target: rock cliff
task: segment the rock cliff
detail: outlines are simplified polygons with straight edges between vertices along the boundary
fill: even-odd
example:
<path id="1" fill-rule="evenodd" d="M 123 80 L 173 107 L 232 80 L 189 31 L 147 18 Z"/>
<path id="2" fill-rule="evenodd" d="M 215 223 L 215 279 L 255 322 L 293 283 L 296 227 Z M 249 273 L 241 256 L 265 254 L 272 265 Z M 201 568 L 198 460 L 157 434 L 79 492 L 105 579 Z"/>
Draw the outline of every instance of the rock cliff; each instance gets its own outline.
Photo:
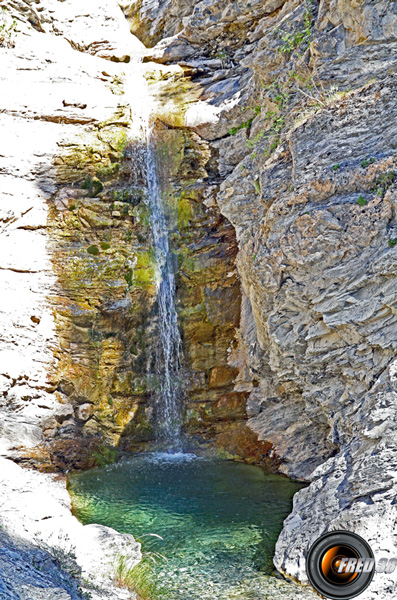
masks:
<path id="1" fill-rule="evenodd" d="M 101 331 L 112 318 L 113 304 L 127 311 L 124 299 L 133 245 L 128 242 L 135 232 L 127 225 L 140 217 L 129 195 L 125 193 L 123 166 L 129 160 L 125 133 L 131 122 L 129 106 L 122 101 L 121 87 L 125 63 L 140 44 L 131 36 L 119 7 L 96 2 L 82 12 L 78 2 L 1 2 L 0 17 L 0 197 L 1 247 L 0 274 L 2 290 L 0 302 L 1 339 L 0 455 L 47 470 L 100 463 L 112 457 L 103 436 L 80 434 L 94 409 L 89 392 L 94 388 L 101 402 L 109 384 L 105 378 L 96 386 L 99 357 L 109 370 L 116 362 L 122 372 L 122 344 L 130 343 L 128 326 L 124 336 L 101 336 Z M 131 567 L 141 559 L 140 546 L 132 537 L 101 527 L 84 527 L 72 516 L 64 479 L 29 471 L 1 457 L 0 474 L 1 486 L 0 597 L 5 600 L 79 599 L 85 597 L 130 599 L 134 593 L 115 587 L 117 560 L 125 554 Z M 116 224 L 117 250 L 105 237 L 113 218 Z M 139 306 L 145 307 L 150 288 L 135 291 L 145 295 L 145 302 L 138 296 Z M 107 309 L 99 313 L 98 306 L 106 293 Z M 143 260 L 135 274 L 150 268 Z M 148 246 L 142 243 L 142 256 Z M 103 201 L 97 197 L 103 190 Z"/>
<path id="2" fill-rule="evenodd" d="M 156 268 L 145 186 L 145 174 L 140 159 L 143 140 L 133 139 L 132 130 L 139 118 L 137 79 L 145 80 L 158 98 L 158 126 L 155 133 L 164 200 L 171 218 L 170 237 L 178 273 L 178 302 L 186 362 L 186 428 L 200 439 L 216 439 L 219 446 L 235 454 L 264 460 L 268 446 L 246 427 L 246 387 L 233 388 L 238 368 L 229 362 L 240 316 L 240 286 L 235 268 L 236 242 L 234 230 L 208 195 L 209 148 L 195 132 L 174 128 L 187 103 L 183 89 L 190 89 L 189 102 L 197 97 L 196 89 L 183 71 L 151 65 L 139 71 L 139 56 L 145 48 L 130 32 L 120 9 L 115 3 L 94 6 L 95 19 L 80 11 L 75 2 L 31 4 L 4 3 L 2 53 L 5 59 L 2 75 L 2 124 L 3 260 L 1 267 L 3 287 L 1 358 L 2 409 L 1 441 L 6 455 L 44 470 L 88 467 L 115 459 L 117 448 L 135 450 L 153 440 L 152 384 L 147 376 L 156 342 Z"/>
<path id="3" fill-rule="evenodd" d="M 71 515 L 70 500 L 63 481 L 50 474 L 43 474 L 22 468 L 9 460 L 0 457 L 1 506 L 0 561 L 1 572 L 0 595 L 2 600 L 76 600 L 89 597 L 93 600 L 131 600 L 132 594 L 128 590 L 115 587 L 115 576 L 117 572 L 117 562 L 123 555 L 132 567 L 141 559 L 140 546 L 131 535 L 121 534 L 110 528 L 99 525 L 82 525 Z"/>
<path id="4" fill-rule="evenodd" d="M 196 87 L 197 99 L 186 104 L 183 125 L 209 143 L 211 167 L 206 182 L 219 209 L 235 228 L 238 245 L 237 264 L 242 290 L 239 350 L 244 379 L 253 385 L 247 400 L 248 425 L 268 446 L 282 473 L 313 482 L 298 494 L 277 544 L 275 564 L 281 571 L 304 582 L 304 555 L 318 535 L 330 529 L 351 529 L 363 535 L 377 552 L 396 556 L 396 424 L 395 355 L 397 340 L 395 301 L 396 289 L 396 84 L 396 45 L 397 7 L 395 2 L 363 0 L 328 0 L 299 2 L 292 0 L 254 0 L 250 2 L 209 0 L 191 3 L 169 0 L 158 3 L 143 0 L 124 6 L 132 31 L 150 48 L 147 57 L 162 64 L 179 63 Z M 390 597 L 396 580 L 378 575 L 365 598 Z"/>
<path id="5" fill-rule="evenodd" d="M 164 199 L 171 213 L 170 239 L 176 262 L 177 302 L 185 358 L 186 432 L 197 440 L 209 441 L 231 455 L 267 465 L 312 484 L 298 493 L 276 547 L 275 565 L 284 574 L 305 583 L 305 556 L 311 543 L 327 529 L 352 529 L 367 539 L 377 554 L 397 555 L 396 526 L 396 278 L 397 249 L 396 194 L 396 55 L 397 3 L 387 0 L 238 0 L 164 1 L 142 0 L 122 5 L 126 20 L 116 2 L 91 2 L 82 10 L 77 1 L 1 2 L 0 52 L 2 57 L 0 105 L 1 249 L 0 438 L 1 454 L 44 470 L 90 467 L 114 459 L 116 448 L 133 450 L 153 441 L 153 426 L 147 370 L 156 336 L 155 266 L 144 186 L 137 159 L 140 144 L 129 141 L 134 112 L 128 95 L 134 55 L 144 55 L 147 84 L 156 100 L 156 146 L 164 171 L 160 174 Z M 391 598 L 396 579 L 378 575 L 364 598 Z"/>

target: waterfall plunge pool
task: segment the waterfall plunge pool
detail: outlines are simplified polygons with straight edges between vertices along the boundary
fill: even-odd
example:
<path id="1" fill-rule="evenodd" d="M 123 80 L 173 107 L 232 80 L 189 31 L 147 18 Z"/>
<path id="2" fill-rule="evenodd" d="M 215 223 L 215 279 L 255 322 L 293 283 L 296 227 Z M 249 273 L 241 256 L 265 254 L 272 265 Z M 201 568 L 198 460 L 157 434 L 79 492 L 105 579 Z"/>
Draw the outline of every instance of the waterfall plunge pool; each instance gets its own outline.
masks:
<path id="1" fill-rule="evenodd" d="M 189 454 L 148 453 L 127 458 L 113 465 L 69 476 L 69 490 L 75 516 L 85 524 L 98 523 L 109 526 L 122 533 L 130 533 L 142 543 L 142 549 L 147 558 L 154 557 L 151 553 L 159 553 L 164 556 L 150 561 L 150 575 L 158 592 L 150 599 L 185 600 L 260 600 L 266 588 L 266 580 L 273 570 L 272 559 L 275 544 L 284 520 L 291 510 L 293 494 L 303 486 L 282 476 L 265 473 L 260 467 L 219 459 L 208 459 Z"/>

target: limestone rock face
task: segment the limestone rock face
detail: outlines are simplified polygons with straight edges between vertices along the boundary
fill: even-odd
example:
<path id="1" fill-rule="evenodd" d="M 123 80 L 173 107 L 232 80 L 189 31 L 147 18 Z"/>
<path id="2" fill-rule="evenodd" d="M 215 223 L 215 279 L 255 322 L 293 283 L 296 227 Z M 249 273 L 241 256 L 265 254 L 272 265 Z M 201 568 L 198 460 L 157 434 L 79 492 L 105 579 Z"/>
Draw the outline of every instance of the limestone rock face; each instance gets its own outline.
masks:
<path id="1" fill-rule="evenodd" d="M 129 100 L 125 100 L 126 64 L 143 46 L 131 34 L 119 7 L 111 2 L 95 3 L 93 14 L 82 13 L 78 2 L 69 1 L 61 3 L 7 3 L 2 17 L 8 24 L 15 18 L 16 28 L 6 27 L 2 53 L 0 141 L 1 213 L 2 225 L 0 271 L 2 290 L 0 305 L 2 332 L 0 344 L 1 384 L 1 453 L 45 469 L 82 468 L 102 463 L 118 454 L 106 451 L 104 444 L 116 445 L 128 423 L 135 419 L 142 431 L 137 437 L 147 437 L 148 423 L 141 402 L 147 398 L 145 386 L 145 325 L 155 291 L 154 270 L 144 197 L 140 185 L 131 186 L 131 157 L 138 149 L 129 147 L 131 116 Z M 132 378 L 131 363 L 135 364 Z"/>
<path id="2" fill-rule="evenodd" d="M 152 242 L 140 140 L 132 141 L 132 128 L 136 127 L 135 102 L 137 62 L 144 47 L 131 33 L 120 9 L 114 2 L 96 4 L 93 15 L 82 13 L 77 2 L 45 2 L 30 9 L 9 3 L 6 18 L 18 20 L 16 34 L 1 51 L 6 58 L 1 76 L 5 92 L 1 99 L 1 161 L 4 201 L 1 271 L 3 278 L 1 360 L 2 411 L 0 444 L 3 454 L 46 470 L 87 468 L 115 459 L 118 449 L 137 450 L 153 440 L 153 411 L 148 371 L 156 339 L 156 265 Z M 186 428 L 200 439 L 213 439 L 231 428 L 247 434 L 245 410 L 246 390 L 233 391 L 237 365 L 229 364 L 239 322 L 240 290 L 235 264 L 237 246 L 233 227 L 222 216 L 203 182 L 211 165 L 208 144 L 193 132 L 185 133 L 163 127 L 157 127 L 159 163 L 163 165 L 162 182 L 165 203 L 169 203 L 172 248 L 178 273 L 178 306 L 185 343 L 186 369 Z M 184 121 L 182 95 L 170 93 L 185 85 L 192 91 L 189 103 L 201 95 L 182 73 L 147 65 L 147 80 L 158 84 L 159 114 Z M 230 414 L 224 409 L 218 411 L 229 403 L 234 406 Z"/>
<path id="3" fill-rule="evenodd" d="M 98 525 L 83 526 L 70 512 L 70 499 L 63 483 L 55 480 L 53 475 L 46 475 L 25 469 L 1 457 L 0 462 L 1 513 L 0 560 L 2 577 L 0 583 L 1 598 L 5 600 L 24 598 L 31 600 L 48 600 L 55 598 L 62 600 L 79 600 L 84 592 L 95 600 L 109 599 L 130 600 L 132 594 L 113 585 L 116 577 L 115 566 L 120 556 L 124 556 L 132 568 L 141 559 L 140 546 L 131 535 L 118 533 L 110 528 Z M 82 585 L 78 589 L 77 580 Z"/>
<path id="4" fill-rule="evenodd" d="M 177 304 L 184 347 L 186 384 L 186 430 L 199 440 L 210 441 L 231 455 L 268 465 L 312 485 L 298 493 L 277 545 L 274 564 L 285 574 L 305 582 L 305 558 L 311 543 L 323 532 L 337 528 L 354 530 L 366 537 L 377 554 L 397 555 L 395 534 L 396 392 L 395 386 L 397 225 L 396 220 L 396 49 L 397 3 L 384 0 L 273 0 L 139 1 L 123 7 L 131 29 L 149 48 L 145 49 L 130 32 L 117 3 L 96 1 L 86 12 L 76 0 L 22 2 L 7 2 L 7 26 L 1 35 L 0 112 L 1 242 L 0 453 L 44 470 L 92 467 L 116 457 L 109 445 L 131 450 L 140 449 L 153 438 L 147 369 L 155 336 L 155 266 L 142 178 L 130 179 L 140 144 L 129 145 L 130 99 L 124 98 L 131 55 L 141 54 L 157 63 L 148 67 L 148 80 L 161 105 L 157 113 L 158 151 L 164 161 L 163 190 L 173 221 L 170 240 L 177 270 Z M 390 598 L 396 581 L 378 577 L 363 598 Z M 102 531 L 92 530 L 96 543 L 101 543 Z"/>
<path id="5" fill-rule="evenodd" d="M 1 62 L 0 89 L 0 206 L 1 240 L 0 275 L 2 287 L 0 302 L 0 453 L 23 464 L 46 470 L 81 468 L 106 463 L 118 454 L 104 443 L 113 445 L 137 404 L 136 396 L 129 393 L 120 413 L 121 423 L 115 423 L 110 414 L 107 439 L 100 430 L 99 406 L 108 391 L 122 375 L 127 359 L 125 347 L 130 348 L 135 332 L 132 319 L 117 339 L 117 312 L 130 311 L 134 289 L 131 263 L 136 264 L 137 243 L 129 223 L 138 222 L 140 208 L 124 190 L 123 168 L 129 160 L 126 131 L 132 121 L 126 104 L 121 101 L 125 63 L 141 44 L 131 36 L 118 5 L 105 2 L 93 2 L 91 15 L 83 14 L 79 2 L 12 2 L 2 3 L 0 45 Z M 117 587 L 113 565 L 123 553 L 132 566 L 140 561 L 140 548 L 133 538 L 99 526 L 84 527 L 72 516 L 65 481 L 25 469 L 1 457 L 0 474 L 1 485 L 0 596 L 6 600 L 80 599 L 85 591 L 94 599 L 112 598 L 129 599 L 134 595 Z M 91 392 L 97 370 L 108 373 L 96 397 Z M 148 308 L 153 287 L 150 282 L 136 294 L 142 293 Z M 117 249 L 109 243 L 107 231 L 114 225 Z M 105 323 L 111 322 L 113 335 L 103 333 Z M 141 264 L 136 272 L 146 270 Z"/>
<path id="6" fill-rule="evenodd" d="M 350 528 L 369 540 L 376 554 L 397 555 L 395 497 L 396 438 L 394 373 L 397 336 L 395 307 L 397 246 L 396 199 L 396 45 L 397 3 L 348 0 L 299 2 L 293 0 L 244 2 L 202 1 L 193 3 L 190 13 L 173 14 L 178 2 L 167 2 L 169 19 L 165 24 L 151 2 L 135 3 L 135 20 L 141 15 L 141 38 L 152 45 L 149 56 L 163 64 L 176 59 L 189 72 L 201 96 L 186 108 L 184 124 L 209 143 L 211 155 L 207 183 L 221 212 L 235 228 L 238 244 L 237 265 L 243 294 L 238 338 L 239 371 L 234 390 L 246 380 L 248 425 L 268 447 L 281 472 L 313 482 L 296 496 L 293 512 L 286 522 L 276 548 L 275 565 L 284 573 L 305 582 L 305 556 L 312 542 L 324 531 Z M 395 592 L 395 580 L 377 577 L 363 598 L 387 598 Z"/>

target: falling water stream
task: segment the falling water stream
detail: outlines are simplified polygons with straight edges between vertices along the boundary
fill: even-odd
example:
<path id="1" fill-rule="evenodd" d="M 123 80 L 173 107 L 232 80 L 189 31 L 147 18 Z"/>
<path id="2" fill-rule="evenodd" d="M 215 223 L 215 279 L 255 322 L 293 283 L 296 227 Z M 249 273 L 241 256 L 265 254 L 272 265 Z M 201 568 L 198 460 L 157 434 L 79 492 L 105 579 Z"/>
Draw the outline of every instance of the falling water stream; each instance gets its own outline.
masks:
<path id="1" fill-rule="evenodd" d="M 152 368 L 154 377 L 155 429 L 161 452 L 153 452 L 125 458 L 112 466 L 74 475 L 69 478 L 69 487 L 75 515 L 84 523 L 101 523 L 142 538 L 145 555 L 158 558 L 151 564 L 150 577 L 157 589 L 153 598 L 175 600 L 260 600 L 272 567 L 274 547 L 284 519 L 290 511 L 293 495 L 301 486 L 281 476 L 266 474 L 261 468 L 224 460 L 199 457 L 181 450 L 181 435 L 183 408 L 183 384 L 181 374 L 181 346 L 175 301 L 175 277 L 167 227 L 167 212 L 163 203 L 158 174 L 159 168 L 156 156 L 156 135 L 151 121 L 152 101 L 148 92 L 142 63 L 132 63 L 131 87 L 133 115 L 132 137 L 138 141 L 133 161 L 136 178 L 145 183 L 154 249 L 158 272 L 156 341 Z"/>
<path id="2" fill-rule="evenodd" d="M 183 418 L 183 388 L 180 374 L 181 360 L 181 340 L 179 332 L 175 300 L 176 294 L 174 268 L 170 246 L 166 208 L 163 201 L 157 162 L 155 126 L 152 121 L 152 113 L 155 105 L 144 76 L 144 66 L 138 59 L 131 63 L 130 88 L 129 92 L 133 98 L 131 104 L 133 115 L 133 123 L 131 131 L 131 137 L 140 140 L 140 146 L 134 159 L 138 176 L 143 179 L 146 190 L 146 201 L 149 209 L 152 240 L 157 271 L 157 323 L 155 341 L 153 350 L 154 360 L 149 378 L 152 383 L 154 404 L 154 424 L 156 441 L 164 448 L 172 452 L 180 449 L 180 441 Z"/>
<path id="3" fill-rule="evenodd" d="M 152 129 L 148 129 L 147 138 L 146 162 L 147 182 L 151 224 L 155 254 L 160 276 L 157 298 L 158 312 L 157 335 L 155 357 L 156 384 L 155 389 L 155 432 L 157 441 L 166 445 L 168 449 L 174 451 L 180 449 L 180 441 L 182 422 L 182 384 L 180 374 L 181 360 L 181 341 L 179 332 L 175 302 L 176 291 L 172 257 L 170 249 L 167 225 L 157 170 L 156 155 Z"/>

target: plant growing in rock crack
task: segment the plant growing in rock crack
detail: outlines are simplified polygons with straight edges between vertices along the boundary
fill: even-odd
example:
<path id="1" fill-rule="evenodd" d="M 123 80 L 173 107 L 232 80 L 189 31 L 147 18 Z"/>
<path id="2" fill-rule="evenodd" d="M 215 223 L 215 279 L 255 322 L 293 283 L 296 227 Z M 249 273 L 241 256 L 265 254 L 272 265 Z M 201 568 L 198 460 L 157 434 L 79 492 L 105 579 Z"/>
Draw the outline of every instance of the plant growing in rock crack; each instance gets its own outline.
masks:
<path id="1" fill-rule="evenodd" d="M 366 156 L 364 160 L 361 162 L 361 166 L 364 168 L 368 167 L 369 165 L 374 163 L 375 162 L 375 158 L 374 157 Z"/>
<path id="2" fill-rule="evenodd" d="M 357 204 L 361 206 L 365 206 L 367 203 L 367 199 L 365 199 L 361 194 L 356 201 Z"/>
<path id="3" fill-rule="evenodd" d="M 275 106 L 263 113 L 264 127 L 252 138 L 247 140 L 246 144 L 248 148 L 255 149 L 259 143 L 268 142 L 263 152 L 264 156 L 269 156 L 279 145 L 287 130 L 287 123 L 291 124 L 288 128 L 288 132 L 296 127 L 308 117 L 323 109 L 333 101 L 346 95 L 347 91 L 340 91 L 334 86 L 326 90 L 315 68 L 311 70 L 304 61 L 300 61 L 295 69 L 290 71 L 285 80 L 275 80 L 269 85 L 263 86 L 268 100 Z M 298 101 L 297 93 L 302 96 L 303 102 Z M 256 158 L 257 152 L 251 153 L 251 158 Z M 334 165 L 333 170 L 339 169 L 340 165 Z"/>
<path id="4" fill-rule="evenodd" d="M 302 28 L 291 32 L 284 31 L 281 29 L 277 29 L 276 32 L 283 43 L 278 49 L 279 52 L 286 54 L 291 54 L 296 50 L 302 48 L 304 52 L 309 46 L 311 41 L 312 33 L 313 15 L 312 10 L 313 8 L 311 0 L 306 0 L 305 5 Z"/>
<path id="5" fill-rule="evenodd" d="M 264 126 L 256 133 L 255 137 L 247 139 L 246 146 L 254 151 L 251 155 L 251 160 L 257 156 L 256 147 L 260 144 L 267 143 L 263 152 L 264 156 L 268 156 L 279 146 L 288 122 L 292 124 L 289 130 L 297 126 L 299 122 L 321 110 L 335 100 L 346 95 L 346 91 L 341 92 L 335 86 L 325 89 L 316 69 L 310 69 L 300 57 L 293 70 L 292 68 L 285 79 L 278 79 L 269 84 L 262 86 L 268 102 L 272 105 L 265 111 L 260 106 L 252 107 L 257 115 L 261 114 Z M 252 116 L 249 120 L 230 130 L 229 134 L 234 135 L 241 129 L 246 128 L 249 137 L 251 126 L 255 116 Z M 341 165 L 335 165 L 332 170 L 337 170 Z M 299 101 L 297 93 L 302 97 L 303 102 Z"/>
<path id="6" fill-rule="evenodd" d="M 230 56 L 227 48 L 222 48 L 224 49 L 214 49 L 209 53 L 209 57 L 212 59 L 216 59 L 220 61 L 221 63 L 222 68 L 226 67 L 230 62 L 231 60 L 231 56 Z"/>
<path id="7" fill-rule="evenodd" d="M 316 68 L 310 69 L 303 60 L 299 66 L 299 70 L 289 72 L 289 79 L 292 84 L 292 91 L 298 92 L 305 97 L 306 101 L 305 105 L 296 111 L 298 118 L 303 118 L 323 109 L 337 99 L 345 96 L 349 91 L 340 91 L 336 85 L 332 85 L 329 89 L 325 88 L 319 76 Z"/>
<path id="8" fill-rule="evenodd" d="M 2 8 L 1 6 L 0 21 L 0 47 L 11 48 L 15 46 L 15 42 L 17 21 L 14 19 L 12 20 L 8 13 L 7 9 L 4 5 Z"/>
<path id="9" fill-rule="evenodd" d="M 88 192 L 89 197 L 93 198 L 97 196 L 103 189 L 103 185 L 101 181 L 96 177 L 91 178 L 88 174 L 81 185 L 81 188 L 87 190 Z"/>
<path id="10" fill-rule="evenodd" d="M 278 82 L 274 82 L 264 89 L 273 95 L 272 100 L 277 107 L 273 110 L 269 110 L 264 113 L 264 118 L 265 126 L 257 133 L 253 139 L 246 140 L 246 148 L 254 149 L 261 141 L 268 141 L 268 146 L 264 153 L 265 155 L 271 153 L 279 144 L 281 134 L 285 125 L 286 108 L 290 96 L 288 90 L 284 89 Z M 258 155 L 254 151 L 250 158 L 254 158 Z"/>
<path id="11" fill-rule="evenodd" d="M 374 185 L 371 190 L 372 193 L 376 193 L 377 196 L 383 197 L 386 192 L 394 183 L 397 177 L 396 172 L 392 170 L 382 174 L 374 181 Z"/>
<path id="12" fill-rule="evenodd" d="M 241 129 L 246 128 L 247 134 L 246 147 L 252 150 L 250 157 L 254 160 L 258 155 L 258 145 L 266 158 L 270 156 L 278 147 L 287 134 L 316 113 L 325 109 L 334 101 L 344 98 L 351 90 L 340 91 L 336 86 L 325 87 L 315 67 L 309 67 L 307 63 L 307 52 L 301 54 L 295 50 L 302 47 L 306 50 L 310 44 L 313 21 L 313 6 L 311 0 L 305 2 L 305 10 L 303 16 L 303 29 L 291 33 L 287 31 L 285 24 L 283 32 L 277 31 L 284 43 L 279 51 L 287 53 L 293 68 L 283 77 L 279 77 L 269 84 L 262 84 L 266 109 L 259 107 L 257 114 L 261 114 L 262 128 L 255 131 L 255 135 L 251 137 L 251 127 L 255 116 L 229 131 L 229 135 L 234 135 Z M 339 163 L 331 169 L 335 171 L 340 168 Z"/>
<path id="13" fill-rule="evenodd" d="M 233 136 L 233 135 L 237 134 L 239 130 L 245 129 L 249 130 L 251 127 L 253 121 L 258 114 L 260 114 L 261 110 L 261 107 L 262 106 L 258 105 L 253 107 L 249 107 L 250 109 L 254 111 L 255 114 L 250 118 L 246 121 L 235 127 L 232 127 L 229 131 L 229 135 Z M 244 107 L 242 110 L 246 110 Z"/>

